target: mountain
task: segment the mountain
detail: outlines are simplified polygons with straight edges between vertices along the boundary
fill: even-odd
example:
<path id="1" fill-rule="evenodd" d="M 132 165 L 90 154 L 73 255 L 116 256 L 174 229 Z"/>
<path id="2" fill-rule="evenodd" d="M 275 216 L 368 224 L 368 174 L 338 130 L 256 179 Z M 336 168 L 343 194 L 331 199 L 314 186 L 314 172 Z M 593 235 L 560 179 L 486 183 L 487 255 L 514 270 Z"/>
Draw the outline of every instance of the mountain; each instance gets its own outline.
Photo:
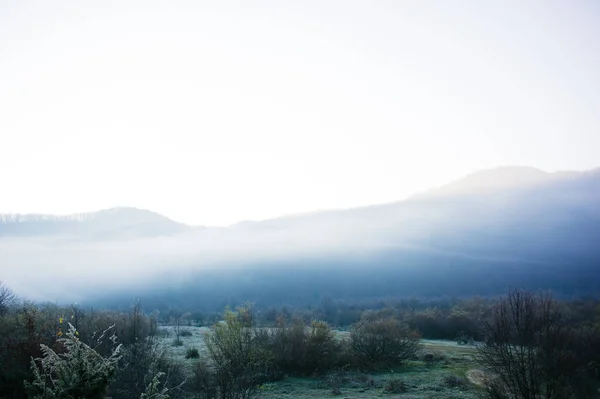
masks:
<path id="1" fill-rule="evenodd" d="M 319 238 L 333 234 L 351 235 L 364 241 L 390 246 L 412 246 L 472 255 L 525 260 L 552 257 L 556 252 L 569 250 L 572 256 L 584 255 L 578 251 L 583 247 L 594 247 L 600 227 L 600 169 L 583 172 L 566 172 L 548 173 L 532 168 L 506 167 L 477 172 L 455 182 L 399 202 L 352 209 L 321 212 L 244 224 L 236 227 L 255 233 L 263 231 L 279 232 L 304 231 Z"/>
<path id="2" fill-rule="evenodd" d="M 469 195 L 498 193 L 507 190 L 522 188 L 529 188 L 557 179 L 570 176 L 577 176 L 579 172 L 560 172 L 550 173 L 531 167 L 508 166 L 478 171 L 449 184 L 443 186 L 415 196 L 414 198 L 435 196 L 439 197 L 443 196 L 448 197 L 462 195 Z"/>
<path id="3" fill-rule="evenodd" d="M 158 308 L 167 304 L 184 308 L 190 303 L 200 303 L 217 308 L 250 300 L 260 304 L 310 304 L 324 295 L 352 299 L 397 296 L 489 295 L 500 292 L 508 286 L 553 290 L 563 295 L 600 294 L 600 171 L 547 173 L 533 168 L 506 167 L 478 172 L 457 181 L 398 202 L 351 209 L 326 211 L 237 224 L 226 228 L 195 228 L 177 223 L 151 212 L 129 208 L 121 208 L 71 217 L 25 216 L 0 217 L 0 265 L 14 265 L 3 267 L 3 279 L 38 295 L 51 289 L 42 285 L 60 270 L 69 276 L 71 290 L 94 283 L 95 290 L 82 291 L 81 297 L 97 294 L 98 300 L 122 300 L 139 295 L 149 306 Z M 71 240 L 56 242 L 53 237 L 69 237 L 91 239 L 86 241 Z M 62 287 L 52 287 L 51 296 L 66 292 Z"/>
<path id="4" fill-rule="evenodd" d="M 16 237 L 62 236 L 93 239 L 120 239 L 141 237 L 168 236 L 188 231 L 191 227 L 176 222 L 154 212 L 130 207 L 108 209 L 97 212 L 84 213 L 61 216 L 38 214 L 0 214 L 0 237 Z"/>

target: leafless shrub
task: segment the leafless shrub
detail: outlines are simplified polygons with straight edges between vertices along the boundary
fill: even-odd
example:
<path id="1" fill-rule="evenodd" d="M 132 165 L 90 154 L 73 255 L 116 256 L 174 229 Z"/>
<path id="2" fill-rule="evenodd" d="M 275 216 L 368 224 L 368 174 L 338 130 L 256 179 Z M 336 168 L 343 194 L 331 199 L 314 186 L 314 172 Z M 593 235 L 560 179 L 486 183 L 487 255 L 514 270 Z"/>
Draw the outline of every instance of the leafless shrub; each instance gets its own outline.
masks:
<path id="1" fill-rule="evenodd" d="M 580 363 L 573 349 L 572 332 L 563 320 L 559 308 L 553 299 L 547 295 L 536 295 L 520 290 L 512 290 L 497 302 L 493 308 L 490 316 L 484 320 L 482 325 L 484 344 L 478 348 L 478 361 L 498 376 L 496 386 L 492 387 L 495 395 L 499 395 L 498 391 L 504 390 L 511 397 L 527 399 L 563 397 L 571 384 L 573 375 L 579 368 Z"/>
<path id="2" fill-rule="evenodd" d="M 362 362 L 368 365 L 388 365 L 399 364 L 416 356 L 420 348 L 419 339 L 419 334 L 398 321 L 396 318 L 391 317 L 386 319 L 362 320 L 354 326 L 351 332 L 351 347 L 354 352 Z"/>
<path id="3" fill-rule="evenodd" d="M 296 319 L 288 324 L 283 318 L 279 318 L 277 327 L 273 329 L 269 340 L 275 363 L 281 371 L 293 373 L 304 374 L 328 370 L 335 366 L 343 351 L 336 339 L 334 333 L 326 323 L 321 321 L 313 321 L 308 328 L 302 320 Z"/>
<path id="4" fill-rule="evenodd" d="M 12 290 L 6 286 L 0 281 L 0 317 L 6 314 L 11 306 L 13 306 L 16 302 L 16 296 Z"/>

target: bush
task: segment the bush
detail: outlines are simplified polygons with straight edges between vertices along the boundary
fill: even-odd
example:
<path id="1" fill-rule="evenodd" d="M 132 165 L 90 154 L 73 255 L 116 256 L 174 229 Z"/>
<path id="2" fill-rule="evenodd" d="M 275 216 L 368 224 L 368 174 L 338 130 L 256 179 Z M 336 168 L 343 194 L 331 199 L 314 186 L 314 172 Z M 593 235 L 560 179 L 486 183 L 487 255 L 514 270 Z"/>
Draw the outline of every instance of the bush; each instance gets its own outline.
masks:
<path id="1" fill-rule="evenodd" d="M 393 317 L 390 317 L 385 319 L 363 320 L 353 326 L 351 333 L 351 348 L 363 365 L 372 366 L 384 366 L 396 365 L 415 357 L 420 348 L 419 339 L 419 334 L 401 323 Z"/>
<path id="2" fill-rule="evenodd" d="M 473 345 L 474 343 L 474 341 L 472 337 L 463 332 L 462 332 L 456 337 L 456 341 L 458 345 Z"/>
<path id="3" fill-rule="evenodd" d="M 193 336 L 193 335 L 192 331 L 185 329 L 180 332 L 180 336 L 183 337 L 188 337 Z"/>
<path id="4" fill-rule="evenodd" d="M 39 344 L 43 344 L 56 350 L 60 349 L 56 342 L 59 321 L 58 308 L 50 307 L 44 311 L 30 303 L 24 303 L 17 306 L 9 307 L 4 315 L 0 315 L 0 397 L 21 398 L 26 397 L 23 381 L 34 379 L 31 367 L 31 359 L 43 356 Z"/>
<path id="5" fill-rule="evenodd" d="M 208 365 L 207 363 L 201 360 L 195 364 L 193 371 L 193 376 L 189 384 L 190 391 L 194 393 L 196 399 L 210 399 L 217 398 L 217 387 L 214 373 Z"/>
<path id="6" fill-rule="evenodd" d="M 184 344 L 182 340 L 178 338 L 175 338 L 172 343 L 173 346 L 178 347 L 183 346 Z"/>
<path id="7" fill-rule="evenodd" d="M 327 383 L 331 389 L 332 394 L 337 395 L 341 395 L 341 389 L 343 385 L 349 381 L 348 373 L 343 369 L 337 369 L 329 374 L 327 377 Z"/>
<path id="8" fill-rule="evenodd" d="M 166 388 L 160 388 L 160 383 L 161 385 L 160 379 L 166 374 L 162 372 L 158 372 L 148 386 L 147 385 L 145 392 L 141 394 L 140 399 L 169 399 L 169 396 L 167 395 L 168 389 Z"/>
<path id="9" fill-rule="evenodd" d="M 340 346 L 336 340 L 333 332 L 326 322 L 322 321 L 313 321 L 310 326 L 308 340 L 306 362 L 306 366 L 314 371 L 327 370 L 336 365 L 336 356 L 339 354 Z"/>
<path id="10" fill-rule="evenodd" d="M 271 354 L 262 339 L 256 337 L 263 337 L 253 325 L 254 318 L 249 307 L 238 308 L 237 313 L 226 311 L 224 318 L 224 323 L 218 323 L 214 325 L 211 332 L 205 335 L 205 341 L 208 352 L 215 369 L 215 378 L 220 397 L 226 399 L 232 398 L 241 399 L 250 397 L 260 383 L 266 381 L 272 370 L 272 361 Z"/>
<path id="11" fill-rule="evenodd" d="M 407 385 L 404 380 L 398 378 L 386 381 L 384 387 L 384 391 L 388 392 L 389 393 L 402 393 L 406 391 L 407 389 Z"/>
<path id="12" fill-rule="evenodd" d="M 31 361 L 31 366 L 34 376 L 33 382 L 25 382 L 29 397 L 33 399 L 75 399 L 79 398 L 96 399 L 104 399 L 108 384 L 114 375 L 120 358 L 120 345 L 116 346 L 116 338 L 113 334 L 110 339 L 114 347 L 112 354 L 105 359 L 93 349 L 84 343 L 77 337 L 78 333 L 71 324 L 64 338 L 59 338 L 58 342 L 65 346 L 65 353 L 58 354 L 46 345 L 41 345 L 43 357 Z M 101 335 L 106 338 L 108 330 Z"/>
<path id="13" fill-rule="evenodd" d="M 279 318 L 277 327 L 272 330 L 269 340 L 270 349 L 273 355 L 274 364 L 283 372 L 301 374 L 307 374 L 326 371 L 337 365 L 343 348 L 337 341 L 334 333 L 326 323 L 321 321 L 315 321 L 307 328 L 303 321 L 295 318 L 289 326 L 283 318 Z"/>
<path id="14" fill-rule="evenodd" d="M 158 392 L 168 388 L 172 395 L 176 394 L 186 377 L 182 364 L 166 355 L 164 348 L 153 339 L 149 338 L 135 344 L 123 347 L 121 351 L 121 358 L 118 365 L 119 369 L 108 388 L 107 397 L 118 399 L 138 398 L 144 393 L 148 395 L 157 392 L 156 377 L 164 388 Z M 154 391 L 147 389 L 151 385 L 155 386 Z"/>
<path id="15" fill-rule="evenodd" d="M 498 376 L 498 383 L 494 390 L 501 390 L 509 396 L 520 397 L 535 397 L 542 395 L 549 398 L 561 397 L 589 398 L 597 395 L 599 384 L 598 374 L 599 368 L 597 362 L 600 358 L 600 340 L 597 336 L 597 331 L 585 329 L 573 329 L 563 316 L 561 306 L 548 295 L 536 295 L 522 290 L 512 290 L 498 300 L 488 318 L 484 320 L 483 326 L 484 344 L 478 348 L 478 361 Z"/>
<path id="16" fill-rule="evenodd" d="M 188 348 L 186 352 L 185 358 L 188 359 L 196 359 L 200 357 L 200 356 L 199 352 L 197 348 Z"/>
<path id="17" fill-rule="evenodd" d="M 272 352 L 274 362 L 281 371 L 303 373 L 307 371 L 306 362 L 306 358 L 308 343 L 308 336 L 304 322 L 299 319 L 294 319 L 290 326 L 283 317 L 278 317 L 277 322 L 277 327 L 272 330 L 269 340 L 270 348 Z"/>
<path id="18" fill-rule="evenodd" d="M 428 365 L 430 365 L 436 362 L 438 362 L 446 360 L 446 356 L 442 353 L 438 351 L 420 351 L 418 357 L 418 359 L 423 361 Z"/>

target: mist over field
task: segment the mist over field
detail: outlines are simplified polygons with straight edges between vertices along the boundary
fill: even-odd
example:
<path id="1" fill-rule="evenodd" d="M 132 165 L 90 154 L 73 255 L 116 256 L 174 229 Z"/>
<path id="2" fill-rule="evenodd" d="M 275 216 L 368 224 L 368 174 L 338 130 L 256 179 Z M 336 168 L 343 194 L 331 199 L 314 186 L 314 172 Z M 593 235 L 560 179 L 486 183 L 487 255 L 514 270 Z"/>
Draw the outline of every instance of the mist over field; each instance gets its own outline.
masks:
<path id="1" fill-rule="evenodd" d="M 600 236 L 600 175 L 599 170 L 552 174 L 526 168 L 501 168 L 479 172 L 460 180 L 400 202 L 367 207 L 302 214 L 268 220 L 243 222 L 226 227 L 208 227 L 183 225 L 152 212 L 131 208 L 117 208 L 91 214 L 62 217 L 4 215 L 0 226 L 0 264 L 9 266 L 3 270 L 2 280 L 28 299 L 50 301 L 125 304 L 139 296 L 150 306 L 161 307 L 200 302 L 209 308 L 252 301 L 262 304 L 308 305 L 327 295 L 337 298 L 363 299 L 383 297 L 491 295 L 501 292 L 508 286 L 525 286 L 532 289 L 550 289 L 561 295 L 587 294 L 597 292 L 600 282 L 597 266 L 600 256 L 597 240 Z"/>

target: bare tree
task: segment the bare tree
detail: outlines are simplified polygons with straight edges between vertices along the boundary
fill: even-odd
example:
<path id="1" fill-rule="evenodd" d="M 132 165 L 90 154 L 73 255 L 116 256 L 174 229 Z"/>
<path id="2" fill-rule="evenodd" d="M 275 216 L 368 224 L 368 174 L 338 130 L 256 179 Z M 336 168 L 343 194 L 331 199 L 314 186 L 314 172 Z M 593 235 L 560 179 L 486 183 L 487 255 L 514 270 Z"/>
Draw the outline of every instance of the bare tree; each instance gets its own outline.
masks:
<path id="1" fill-rule="evenodd" d="M 9 309 L 16 301 L 16 296 L 12 290 L 6 286 L 0 281 L 0 316 L 4 315 Z"/>
<path id="2" fill-rule="evenodd" d="M 175 310 L 173 314 L 173 319 L 174 326 L 173 326 L 175 333 L 176 337 L 175 341 L 174 341 L 176 345 L 182 345 L 181 338 L 181 321 L 182 315 L 181 311 L 177 310 Z"/>
<path id="3" fill-rule="evenodd" d="M 562 397 L 560 393 L 564 387 L 566 379 L 571 371 L 568 347 L 569 343 L 569 332 L 566 325 L 563 321 L 557 305 L 549 295 L 537 295 L 521 290 L 512 290 L 499 300 L 493 308 L 490 316 L 484 320 L 482 325 L 484 342 L 478 349 L 478 361 L 497 375 L 504 390 L 515 398 L 530 399 Z"/>

